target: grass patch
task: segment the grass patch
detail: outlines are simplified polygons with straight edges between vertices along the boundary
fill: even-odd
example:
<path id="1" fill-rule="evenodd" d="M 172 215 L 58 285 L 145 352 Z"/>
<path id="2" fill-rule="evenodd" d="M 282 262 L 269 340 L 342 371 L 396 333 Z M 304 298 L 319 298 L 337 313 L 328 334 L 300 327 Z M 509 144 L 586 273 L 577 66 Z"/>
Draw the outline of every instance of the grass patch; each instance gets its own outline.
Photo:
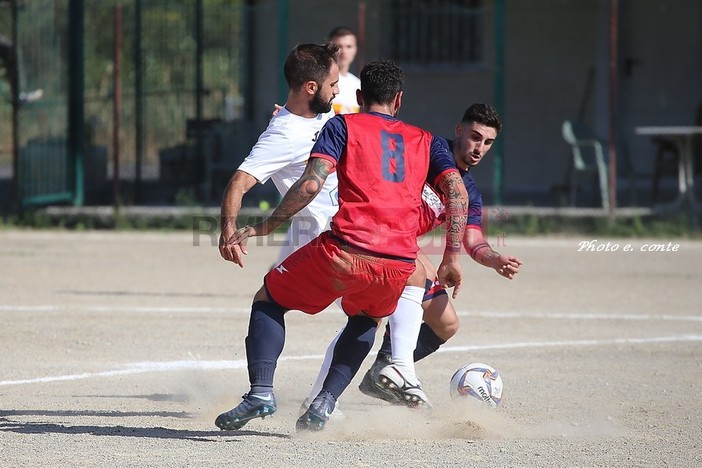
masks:
<path id="1" fill-rule="evenodd" d="M 532 214 L 519 214 L 504 219 L 490 220 L 487 234 L 491 239 L 501 236 L 584 235 L 594 235 L 606 237 L 688 238 L 693 239 L 702 239 L 702 230 L 699 219 L 684 216 L 666 217 L 653 216 L 621 218 L 611 221 L 605 217 L 567 217 L 554 215 L 540 216 Z M 110 209 L 99 212 L 89 212 L 78 210 L 67 213 L 50 213 L 45 210 L 27 211 L 20 215 L 7 215 L 0 218 L 0 229 L 47 229 L 84 230 L 106 229 L 117 230 L 146 230 L 169 231 L 187 230 L 204 233 L 218 231 L 218 216 L 211 210 L 207 212 L 194 206 L 192 209 L 168 210 L 157 213 L 144 213 L 126 209 L 115 212 Z M 253 223 L 263 215 L 260 211 L 250 211 L 240 216 L 241 222 Z"/>

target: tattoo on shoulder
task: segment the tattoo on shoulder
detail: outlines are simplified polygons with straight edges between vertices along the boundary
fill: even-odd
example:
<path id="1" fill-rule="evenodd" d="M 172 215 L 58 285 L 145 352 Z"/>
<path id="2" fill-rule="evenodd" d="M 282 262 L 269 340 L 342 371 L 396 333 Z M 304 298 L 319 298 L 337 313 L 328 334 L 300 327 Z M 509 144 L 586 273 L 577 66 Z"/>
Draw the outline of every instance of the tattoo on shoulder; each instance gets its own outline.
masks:
<path id="1" fill-rule="evenodd" d="M 302 196 L 314 195 L 320 191 L 330 173 L 332 168 L 329 162 L 320 158 L 313 158 L 309 160 L 304 172 L 300 179 L 291 187 L 290 191 L 297 192 L 305 195 Z"/>
<path id="2" fill-rule="evenodd" d="M 321 158 L 313 158 L 311 162 L 313 163 L 311 168 L 313 173 L 319 177 L 324 181 L 330 175 L 331 169 L 329 162 Z"/>

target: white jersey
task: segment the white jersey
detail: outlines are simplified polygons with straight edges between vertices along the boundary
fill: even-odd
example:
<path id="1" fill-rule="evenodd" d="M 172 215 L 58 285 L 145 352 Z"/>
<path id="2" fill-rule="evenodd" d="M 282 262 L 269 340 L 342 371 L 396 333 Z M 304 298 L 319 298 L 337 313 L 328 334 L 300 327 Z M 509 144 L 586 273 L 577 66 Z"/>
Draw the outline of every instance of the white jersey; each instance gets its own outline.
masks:
<path id="1" fill-rule="evenodd" d="M 360 89 L 360 79 L 351 73 L 347 73 L 346 75 L 339 74 L 339 80 L 338 85 L 340 92 L 334 99 L 332 103 L 334 111 L 337 114 L 357 113 L 360 109 L 358 105 L 356 94 L 356 90 Z"/>
<path id="2" fill-rule="evenodd" d="M 249 154 L 237 169 L 252 175 L 262 184 L 271 179 L 282 197 L 304 172 L 313 145 L 322 127 L 334 113 L 320 114 L 313 118 L 306 118 L 290 113 L 284 106 L 271 120 L 267 128 L 260 136 Z M 320 193 L 303 209 L 292 218 L 285 243 L 281 249 L 280 260 L 310 241 L 329 228 L 330 219 L 338 210 L 338 184 L 337 175 L 334 171 L 328 176 Z"/>

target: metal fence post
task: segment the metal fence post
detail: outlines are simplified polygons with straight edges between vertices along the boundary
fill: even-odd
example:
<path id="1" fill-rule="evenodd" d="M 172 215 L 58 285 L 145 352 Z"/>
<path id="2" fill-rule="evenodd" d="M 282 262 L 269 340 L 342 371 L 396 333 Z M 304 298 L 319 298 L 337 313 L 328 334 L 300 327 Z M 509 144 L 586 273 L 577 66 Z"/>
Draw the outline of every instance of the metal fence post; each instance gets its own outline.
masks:
<path id="1" fill-rule="evenodd" d="M 143 156 L 144 128 L 144 94 L 143 71 L 142 30 L 142 5 L 141 0 L 135 0 L 134 27 L 134 51 L 133 55 L 134 65 L 135 122 L 135 171 L 134 200 L 137 204 L 141 198 L 141 168 Z"/>
<path id="2" fill-rule="evenodd" d="M 68 50 L 69 102 L 68 111 L 68 131 L 67 150 L 69 157 L 73 162 L 74 186 L 73 204 L 80 207 L 84 201 L 84 147 L 85 143 L 84 112 L 84 52 L 83 48 L 84 22 L 84 9 L 83 0 L 69 0 Z"/>
<path id="3" fill-rule="evenodd" d="M 17 2 L 13 1 L 11 5 L 12 42 L 13 52 L 15 59 L 15 66 L 10 69 L 10 76 L 12 99 L 12 123 L 13 167 L 12 188 L 13 204 L 12 211 L 18 211 L 22 205 L 19 184 L 19 148 L 20 144 L 19 135 L 19 84 L 17 56 L 19 32 L 18 31 L 18 9 Z"/>
<path id="4" fill-rule="evenodd" d="M 505 117 L 504 92 L 505 82 L 505 0 L 496 0 L 494 13 L 495 17 L 495 64 L 494 87 L 494 104 L 504 122 Z M 496 140 L 493 148 L 494 154 L 493 186 L 494 198 L 494 204 L 499 205 L 503 205 L 504 183 L 504 134 Z"/>

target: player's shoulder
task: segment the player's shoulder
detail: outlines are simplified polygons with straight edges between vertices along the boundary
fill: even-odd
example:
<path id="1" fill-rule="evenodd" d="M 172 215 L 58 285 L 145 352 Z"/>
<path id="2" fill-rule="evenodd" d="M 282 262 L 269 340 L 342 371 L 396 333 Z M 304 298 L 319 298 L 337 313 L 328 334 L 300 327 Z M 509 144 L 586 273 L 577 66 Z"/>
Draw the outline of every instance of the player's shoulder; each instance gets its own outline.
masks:
<path id="1" fill-rule="evenodd" d="M 349 72 L 345 77 L 348 81 L 353 83 L 357 85 L 360 89 L 360 82 L 361 84 L 360 78 L 359 78 L 355 75 L 354 74 Z"/>
<path id="2" fill-rule="evenodd" d="M 311 118 L 304 117 L 291 113 L 284 108 L 280 113 L 272 118 L 265 132 L 275 137 L 283 139 L 295 139 L 301 135 L 307 135 L 307 130 L 318 131 L 328 121 L 333 114 L 319 114 L 315 117 Z"/>
<path id="3" fill-rule="evenodd" d="M 479 192 L 477 185 L 470 171 L 460 171 L 461 173 L 462 179 L 466 188 L 471 188 L 472 186 L 475 190 Z"/>
<path id="4" fill-rule="evenodd" d="M 259 142 L 266 141 L 284 141 L 290 138 L 292 132 L 289 131 L 288 121 L 283 117 L 275 116 L 268 124 L 267 128 L 261 133 L 258 139 Z"/>
<path id="5" fill-rule="evenodd" d="M 435 143 L 436 144 L 448 149 L 449 152 L 452 153 L 451 148 L 451 142 L 446 138 L 442 136 L 430 133 Z"/>
<path id="6" fill-rule="evenodd" d="M 466 171 L 465 173 L 462 173 L 462 179 L 471 199 L 471 200 L 480 198 L 482 201 L 482 194 L 470 171 Z"/>
<path id="7" fill-rule="evenodd" d="M 431 140 L 434 136 L 431 132 L 416 125 L 407 122 L 403 120 L 397 119 L 400 125 L 402 125 L 403 129 L 408 132 L 414 132 L 420 134 L 425 137 Z"/>
<path id="8" fill-rule="evenodd" d="M 284 106 L 270 121 L 268 126 L 267 131 L 276 132 L 283 131 L 292 125 L 296 122 L 296 115 L 291 113 Z"/>

